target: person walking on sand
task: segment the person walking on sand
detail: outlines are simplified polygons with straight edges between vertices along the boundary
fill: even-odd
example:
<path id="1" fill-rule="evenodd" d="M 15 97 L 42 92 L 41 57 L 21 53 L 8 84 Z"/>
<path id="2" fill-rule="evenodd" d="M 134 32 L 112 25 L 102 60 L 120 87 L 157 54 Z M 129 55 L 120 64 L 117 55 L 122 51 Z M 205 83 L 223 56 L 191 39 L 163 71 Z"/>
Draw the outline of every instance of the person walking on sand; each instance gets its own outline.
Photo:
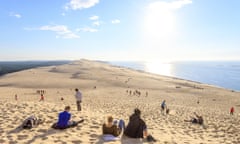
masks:
<path id="1" fill-rule="evenodd" d="M 78 111 L 81 111 L 81 106 L 82 98 L 82 94 L 79 90 L 79 89 L 76 88 L 75 91 L 76 92 L 75 96 L 76 100 L 77 108 Z"/>
<path id="2" fill-rule="evenodd" d="M 166 101 L 164 99 L 163 102 L 161 104 L 161 112 L 163 113 L 166 108 Z"/>
<path id="3" fill-rule="evenodd" d="M 44 101 L 44 97 L 43 94 L 41 94 L 39 102 L 40 101 Z"/>
<path id="4" fill-rule="evenodd" d="M 233 115 L 234 113 L 234 107 L 231 107 L 230 111 L 230 115 Z"/>

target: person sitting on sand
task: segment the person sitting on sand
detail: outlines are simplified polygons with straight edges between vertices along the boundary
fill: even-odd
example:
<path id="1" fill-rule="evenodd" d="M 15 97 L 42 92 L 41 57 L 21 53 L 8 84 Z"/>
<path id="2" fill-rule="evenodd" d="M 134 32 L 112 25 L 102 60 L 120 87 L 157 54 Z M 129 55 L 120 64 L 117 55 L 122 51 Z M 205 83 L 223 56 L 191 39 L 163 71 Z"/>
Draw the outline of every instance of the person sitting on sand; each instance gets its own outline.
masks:
<path id="1" fill-rule="evenodd" d="M 132 138 L 147 138 L 148 141 L 154 141 L 154 142 L 156 141 L 152 136 L 148 134 L 147 130 L 147 126 L 145 122 L 141 119 L 140 114 L 141 116 L 141 112 L 137 107 L 134 111 L 134 114 L 131 115 L 129 119 L 129 122 L 124 132 L 125 135 Z"/>
<path id="2" fill-rule="evenodd" d="M 79 121 L 76 122 L 74 121 L 69 120 L 71 119 L 71 113 L 69 112 L 70 110 L 70 106 L 66 106 L 64 111 L 60 113 L 59 114 L 58 118 L 58 122 L 53 125 L 52 128 L 59 129 L 65 129 L 67 128 L 76 126 L 80 123 L 84 121 L 83 119 Z"/>
<path id="3" fill-rule="evenodd" d="M 192 117 L 191 120 L 183 120 L 186 122 L 190 122 L 194 124 L 198 124 L 203 125 L 203 123 L 204 121 L 202 116 L 198 115 L 195 113 L 194 112 L 195 116 L 196 117 Z"/>
<path id="4" fill-rule="evenodd" d="M 125 128 L 125 124 L 123 120 L 122 119 L 118 121 L 117 120 L 113 121 L 113 117 L 111 116 L 109 116 L 107 120 L 107 123 L 104 123 L 102 127 L 103 134 L 110 134 L 116 137 L 120 135 L 121 133 Z"/>

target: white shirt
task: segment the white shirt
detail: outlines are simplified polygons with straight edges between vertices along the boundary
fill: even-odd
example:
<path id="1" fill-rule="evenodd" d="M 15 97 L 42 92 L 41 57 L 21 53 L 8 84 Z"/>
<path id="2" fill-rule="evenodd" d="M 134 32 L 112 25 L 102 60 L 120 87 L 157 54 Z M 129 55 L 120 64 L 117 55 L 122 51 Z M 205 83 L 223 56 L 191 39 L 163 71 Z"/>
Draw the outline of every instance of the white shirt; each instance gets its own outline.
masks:
<path id="1" fill-rule="evenodd" d="M 82 99 L 82 93 L 79 91 L 77 91 L 75 95 L 75 97 L 77 101 L 81 101 Z"/>

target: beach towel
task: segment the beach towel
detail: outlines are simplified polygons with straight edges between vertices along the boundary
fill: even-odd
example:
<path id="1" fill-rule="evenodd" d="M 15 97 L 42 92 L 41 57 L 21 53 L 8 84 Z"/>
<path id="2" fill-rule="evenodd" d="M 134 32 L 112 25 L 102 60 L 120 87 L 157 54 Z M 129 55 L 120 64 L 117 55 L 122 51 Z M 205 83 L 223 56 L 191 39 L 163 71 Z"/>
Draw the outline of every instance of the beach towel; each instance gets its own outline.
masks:
<path id="1" fill-rule="evenodd" d="M 122 126 L 120 135 L 116 137 L 110 134 L 103 134 L 103 140 L 106 141 L 116 141 L 121 139 L 123 135 L 124 130 L 124 126 L 123 128 Z M 116 121 L 115 122 L 116 124 Z"/>
<path id="2" fill-rule="evenodd" d="M 120 140 L 120 137 L 116 137 L 110 134 L 104 134 L 103 136 L 103 140 L 106 141 L 115 141 Z"/>

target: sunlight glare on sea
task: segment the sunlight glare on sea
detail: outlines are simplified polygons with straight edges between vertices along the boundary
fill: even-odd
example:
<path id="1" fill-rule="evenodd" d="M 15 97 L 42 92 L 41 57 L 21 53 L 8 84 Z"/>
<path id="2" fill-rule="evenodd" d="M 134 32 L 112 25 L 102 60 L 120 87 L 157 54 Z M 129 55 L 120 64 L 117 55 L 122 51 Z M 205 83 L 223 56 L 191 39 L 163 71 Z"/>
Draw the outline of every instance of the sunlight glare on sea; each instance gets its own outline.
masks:
<path id="1" fill-rule="evenodd" d="M 145 67 L 145 71 L 147 71 L 151 73 L 154 73 L 162 75 L 171 76 L 172 76 L 172 64 L 168 62 L 146 62 L 144 63 Z"/>

